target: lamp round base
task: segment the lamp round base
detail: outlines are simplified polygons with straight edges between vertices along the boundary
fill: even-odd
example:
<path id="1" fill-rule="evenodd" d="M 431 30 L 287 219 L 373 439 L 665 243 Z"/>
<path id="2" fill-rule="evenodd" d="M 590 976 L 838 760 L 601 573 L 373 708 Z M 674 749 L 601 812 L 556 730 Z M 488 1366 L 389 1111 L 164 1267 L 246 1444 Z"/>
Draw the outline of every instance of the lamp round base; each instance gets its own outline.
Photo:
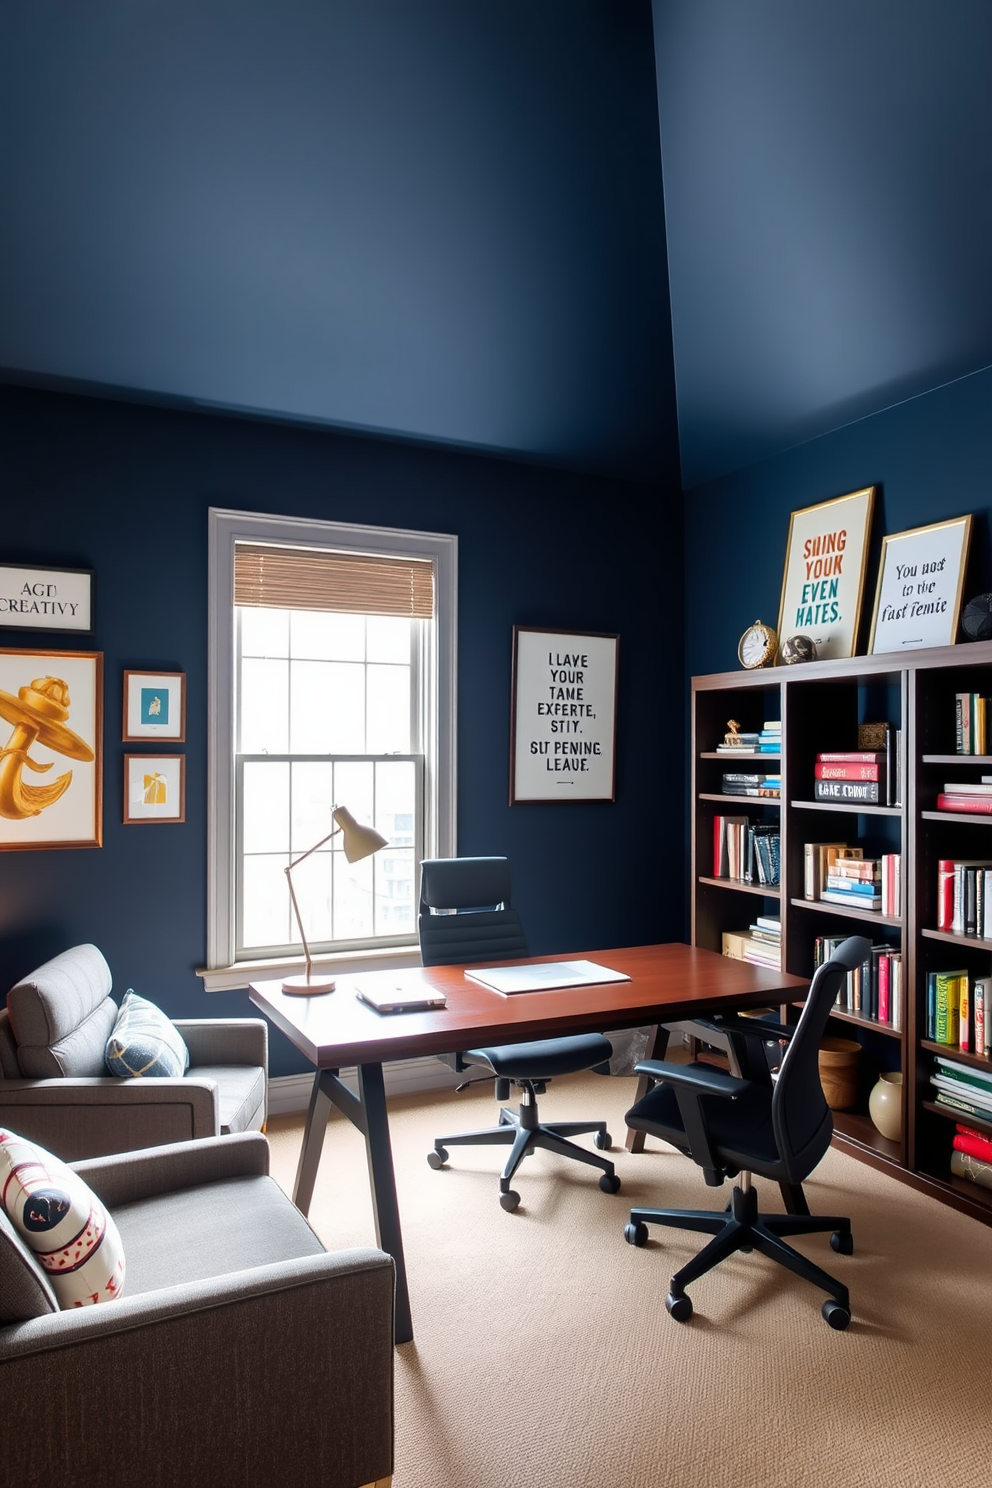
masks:
<path id="1" fill-rule="evenodd" d="M 315 995 L 331 992 L 335 989 L 336 982 L 334 978 L 316 976 L 308 978 L 305 974 L 284 979 L 282 983 L 282 991 L 287 994 L 304 996 Z"/>

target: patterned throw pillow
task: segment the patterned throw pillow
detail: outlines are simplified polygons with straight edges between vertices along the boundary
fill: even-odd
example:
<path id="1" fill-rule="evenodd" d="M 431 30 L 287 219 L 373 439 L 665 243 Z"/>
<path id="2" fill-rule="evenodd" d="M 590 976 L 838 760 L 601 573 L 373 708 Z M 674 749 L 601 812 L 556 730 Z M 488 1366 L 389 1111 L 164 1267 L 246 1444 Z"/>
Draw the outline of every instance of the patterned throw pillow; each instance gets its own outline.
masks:
<path id="1" fill-rule="evenodd" d="M 94 1193 L 72 1169 L 44 1149 L 6 1129 L 0 1127 L 0 1201 L 12 1225 L 42 1266 L 62 1310 L 113 1300 L 122 1294 L 125 1271 L 123 1248 L 118 1228 Z"/>
<path id="2" fill-rule="evenodd" d="M 184 1040 L 174 1025 L 157 1006 L 127 989 L 106 1047 L 106 1065 L 112 1075 L 123 1077 L 178 1077 L 184 1074 L 189 1065 L 189 1052 Z"/>

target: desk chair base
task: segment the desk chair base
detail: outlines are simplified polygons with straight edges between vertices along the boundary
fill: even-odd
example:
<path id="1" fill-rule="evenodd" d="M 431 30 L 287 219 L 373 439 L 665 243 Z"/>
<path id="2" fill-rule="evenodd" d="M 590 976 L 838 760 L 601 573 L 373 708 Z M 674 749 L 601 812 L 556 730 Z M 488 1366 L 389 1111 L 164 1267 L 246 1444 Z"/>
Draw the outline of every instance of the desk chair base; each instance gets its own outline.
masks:
<path id="1" fill-rule="evenodd" d="M 714 1238 L 685 1266 L 672 1277 L 666 1303 L 669 1314 L 677 1321 L 684 1322 L 692 1316 L 692 1303 L 684 1289 L 733 1253 L 756 1250 L 831 1294 L 822 1306 L 822 1316 L 831 1327 L 840 1331 L 848 1326 L 851 1316 L 848 1289 L 785 1242 L 784 1236 L 831 1231 L 831 1247 L 842 1255 L 854 1252 L 849 1219 L 796 1213 L 784 1214 L 759 1214 L 757 1207 L 757 1194 L 747 1173 L 733 1191 L 731 1203 L 724 1212 L 683 1210 L 633 1209 L 624 1233 L 627 1242 L 637 1247 L 646 1244 L 648 1223 L 711 1234 Z"/>
<path id="2" fill-rule="evenodd" d="M 498 1126 L 484 1130 L 454 1134 L 438 1138 L 427 1158 L 430 1167 L 439 1171 L 448 1159 L 447 1147 L 462 1145 L 511 1145 L 511 1150 L 500 1179 L 499 1201 L 502 1208 L 511 1213 L 520 1205 L 520 1195 L 510 1187 L 511 1180 L 522 1159 L 541 1148 L 601 1169 L 603 1173 L 598 1185 L 604 1192 L 616 1193 L 621 1185 L 612 1162 L 567 1140 L 571 1136 L 593 1132 L 595 1145 L 602 1150 L 610 1149 L 612 1139 L 604 1122 L 556 1122 L 545 1124 L 539 1123 L 534 1085 L 540 1082 L 520 1081 L 521 1099 L 519 1112 L 507 1107 L 501 1107 Z"/>

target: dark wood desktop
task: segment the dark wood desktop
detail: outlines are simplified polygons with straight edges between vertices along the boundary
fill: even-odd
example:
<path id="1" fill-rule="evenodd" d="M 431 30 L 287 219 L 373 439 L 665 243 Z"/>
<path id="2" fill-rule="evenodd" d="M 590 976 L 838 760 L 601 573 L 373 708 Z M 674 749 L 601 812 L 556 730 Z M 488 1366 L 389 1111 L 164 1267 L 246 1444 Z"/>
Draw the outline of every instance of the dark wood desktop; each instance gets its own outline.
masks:
<path id="1" fill-rule="evenodd" d="M 306 998 L 284 994 L 279 981 L 251 983 L 250 998 L 316 1068 L 293 1197 L 303 1213 L 308 1212 L 331 1104 L 335 1105 L 365 1134 L 378 1245 L 394 1257 L 397 1272 L 396 1342 L 413 1337 L 381 1065 L 392 1060 L 451 1053 L 473 1047 L 671 1022 L 713 1011 L 743 1009 L 805 995 L 806 980 L 678 943 L 663 944 L 528 958 L 533 963 L 585 958 L 630 976 L 626 982 L 524 993 L 506 997 L 466 977 L 475 967 L 451 966 L 339 976 L 335 992 Z M 379 1014 L 354 995 L 364 985 L 387 982 L 407 990 L 419 985 L 444 993 L 448 1004 L 440 1010 Z M 357 1067 L 358 1096 L 337 1077 L 340 1069 Z"/>

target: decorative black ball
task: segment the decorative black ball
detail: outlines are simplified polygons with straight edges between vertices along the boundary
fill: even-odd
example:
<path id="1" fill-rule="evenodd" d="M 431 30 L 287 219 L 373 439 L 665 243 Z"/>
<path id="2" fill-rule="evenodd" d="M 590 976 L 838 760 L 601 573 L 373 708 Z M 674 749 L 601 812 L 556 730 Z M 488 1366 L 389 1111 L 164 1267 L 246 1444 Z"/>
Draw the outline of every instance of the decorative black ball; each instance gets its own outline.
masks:
<path id="1" fill-rule="evenodd" d="M 786 664 L 792 664 L 808 662 L 816 659 L 816 645 L 810 637 L 802 634 L 797 634 L 784 639 L 780 649 L 781 660 Z"/>
<path id="2" fill-rule="evenodd" d="M 985 593 L 974 598 L 967 603 L 961 617 L 961 628 L 967 638 L 972 641 L 980 641 L 992 639 L 992 593 Z"/>

